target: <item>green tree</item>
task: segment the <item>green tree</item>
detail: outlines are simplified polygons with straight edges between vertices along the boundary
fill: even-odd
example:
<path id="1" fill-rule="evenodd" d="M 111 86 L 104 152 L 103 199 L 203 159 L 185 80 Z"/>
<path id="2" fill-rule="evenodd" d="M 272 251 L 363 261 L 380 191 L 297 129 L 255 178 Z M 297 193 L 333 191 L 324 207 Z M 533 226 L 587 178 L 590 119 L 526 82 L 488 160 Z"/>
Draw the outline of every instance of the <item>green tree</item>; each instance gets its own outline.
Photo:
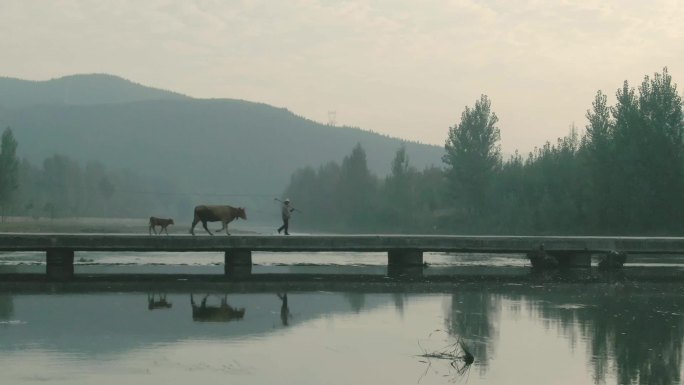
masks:
<path id="1" fill-rule="evenodd" d="M 323 229 L 335 231 L 345 230 L 342 221 L 347 211 L 343 206 L 339 188 L 341 184 L 341 169 L 339 164 L 335 162 L 329 162 L 315 170 L 309 167 L 299 169 L 294 172 L 286 189 L 284 195 L 290 198 L 301 212 L 306 214 L 297 217 L 298 226 L 306 227 L 319 230 Z"/>
<path id="2" fill-rule="evenodd" d="M 18 171 L 18 187 L 13 196 L 13 207 L 18 210 L 17 214 L 36 217 L 39 216 L 39 206 L 41 205 L 40 188 L 40 170 L 24 158 L 19 164 Z"/>
<path id="3" fill-rule="evenodd" d="M 524 202 L 521 206 L 528 208 L 526 214 L 530 230 L 536 233 L 572 233 L 576 231 L 578 223 L 582 222 L 582 212 L 580 193 L 583 190 L 577 187 L 584 181 L 579 176 L 576 158 L 579 144 L 579 140 L 575 128 L 571 126 L 570 133 L 566 136 L 557 140 L 557 144 L 553 145 L 549 142 L 540 148 L 535 149 L 529 156 L 524 165 L 522 183 L 523 187 L 522 194 L 518 200 Z M 516 168 L 507 166 L 502 172 L 513 172 Z M 504 215 L 497 212 L 497 216 Z M 494 221 L 496 216 L 489 220 Z"/>
<path id="4" fill-rule="evenodd" d="M 648 161 L 648 172 L 644 175 L 646 184 L 650 187 L 649 192 L 651 205 L 647 208 L 651 213 L 652 225 L 667 228 L 681 224 L 683 218 L 682 213 L 684 206 L 680 203 L 684 188 L 683 152 L 684 118 L 682 110 L 682 100 L 666 68 L 660 73 L 655 73 L 653 78 L 645 77 L 639 89 L 639 110 L 641 117 L 643 135 L 646 141 L 641 147 L 643 159 Z"/>
<path id="5" fill-rule="evenodd" d="M 682 101 L 668 72 L 665 68 L 661 74 L 656 73 L 652 79 L 646 75 L 637 92 L 626 83 L 617 93 L 617 103 L 612 112 L 615 123 L 615 160 L 620 166 L 615 172 L 617 192 L 613 200 L 621 210 L 614 210 L 615 223 L 623 225 L 622 230 L 632 232 L 652 232 L 665 229 L 681 228 L 684 207 L 680 202 L 684 187 L 682 180 L 684 176 L 684 164 L 682 137 L 684 129 L 682 110 Z"/>
<path id="6" fill-rule="evenodd" d="M 585 162 L 584 166 L 589 175 L 589 183 L 588 202 L 591 220 L 594 229 L 607 230 L 610 226 L 611 198 L 613 194 L 612 188 L 615 168 L 613 143 L 614 131 L 614 123 L 611 118 L 610 108 L 607 104 L 607 96 L 600 91 L 598 91 L 592 104 L 592 109 L 587 111 L 586 116 L 588 122 L 582 145 L 582 158 Z"/>
<path id="7" fill-rule="evenodd" d="M 0 143 L 0 208 L 2 212 L 3 221 L 7 207 L 11 201 L 13 192 L 18 188 L 18 180 L 19 162 L 16 154 L 16 150 L 18 145 L 11 130 L 8 126 L 4 131 Z"/>
<path id="8" fill-rule="evenodd" d="M 611 110 L 615 123 L 614 130 L 615 162 L 620 165 L 614 176 L 616 193 L 613 197 L 615 207 L 622 208 L 610 214 L 618 232 L 623 233 L 635 227 L 646 213 L 642 209 L 643 204 L 641 200 L 647 196 L 648 187 L 643 182 L 643 176 L 647 172 L 647 168 L 642 150 L 642 126 L 641 117 L 639 113 L 638 99 L 635 91 L 626 80 L 616 93 L 617 103 Z"/>
<path id="9" fill-rule="evenodd" d="M 405 146 L 402 145 L 397 151 L 394 158 L 392 162 L 391 173 L 391 177 L 397 179 L 404 179 L 408 174 L 411 170 L 409 164 L 409 156 L 407 155 Z"/>
<path id="10" fill-rule="evenodd" d="M 344 158 L 340 170 L 340 177 L 338 189 L 337 188 L 338 203 L 343 221 L 352 228 L 357 229 L 366 229 L 370 227 L 373 220 L 376 208 L 377 179 L 370 173 L 367 163 L 366 152 L 358 142 L 350 154 Z"/>
<path id="11" fill-rule="evenodd" d="M 486 95 L 482 95 L 473 108 L 466 107 L 462 114 L 460 123 L 450 128 L 445 145 L 446 154 L 442 157 L 447 166 L 447 177 L 451 185 L 452 192 L 458 197 L 462 198 L 468 212 L 472 213 L 481 214 L 485 206 L 489 186 L 492 179 L 501 164 L 500 142 L 500 132 L 497 126 L 498 119 L 495 113 L 491 111 L 491 103 Z"/>
<path id="12" fill-rule="evenodd" d="M 77 217 L 81 212 L 81 208 L 85 201 L 84 198 L 85 190 L 83 184 L 82 172 L 79 163 L 63 155 L 55 155 L 45 159 L 43 163 L 44 180 L 46 191 L 52 196 L 47 200 L 51 201 L 60 215 L 66 217 Z"/>
<path id="13" fill-rule="evenodd" d="M 416 215 L 420 203 L 416 193 L 419 182 L 417 180 L 417 171 L 409 165 L 409 158 L 406 152 L 405 146 L 401 146 L 397 151 L 391 165 L 391 174 L 385 178 L 383 196 L 383 200 L 385 213 L 385 221 L 387 225 L 393 227 L 392 230 L 405 232 L 411 230 L 415 230 L 418 225 Z"/>
<path id="14" fill-rule="evenodd" d="M 531 232 L 531 225 L 529 211 L 529 204 L 525 193 L 526 189 L 526 176 L 527 172 L 523 157 L 516 151 L 507 161 L 503 163 L 501 171 L 498 174 L 493 187 L 494 192 L 493 195 L 498 199 L 493 203 L 495 206 L 495 210 L 500 220 L 494 222 L 494 226 L 491 227 L 493 232 L 503 232 L 511 234 L 523 234 Z"/>

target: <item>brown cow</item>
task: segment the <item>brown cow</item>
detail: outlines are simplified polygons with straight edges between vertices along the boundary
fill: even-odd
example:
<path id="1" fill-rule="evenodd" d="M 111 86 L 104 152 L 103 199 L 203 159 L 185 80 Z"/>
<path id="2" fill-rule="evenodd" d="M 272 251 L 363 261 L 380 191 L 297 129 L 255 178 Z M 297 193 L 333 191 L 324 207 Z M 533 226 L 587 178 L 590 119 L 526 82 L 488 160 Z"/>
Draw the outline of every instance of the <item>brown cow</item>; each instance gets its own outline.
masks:
<path id="1" fill-rule="evenodd" d="M 197 223 L 201 221 L 205 230 L 211 235 L 213 235 L 211 231 L 207 228 L 207 222 L 213 222 L 218 221 L 222 222 L 222 228 L 216 231 L 221 231 L 225 229 L 227 235 L 230 235 L 228 228 L 228 223 L 239 218 L 246 220 L 246 213 L 244 208 L 238 208 L 226 205 L 215 205 L 213 206 L 201 205 L 194 208 L 194 217 L 190 231 L 191 235 L 195 235 L 194 228 Z"/>
<path id="2" fill-rule="evenodd" d="M 151 236 L 153 231 L 157 235 L 156 226 L 160 226 L 159 235 L 164 230 L 168 236 L 167 226 L 174 224 L 174 219 L 169 219 L 159 218 L 152 216 L 149 220 L 149 226 L 148 231 Z"/>

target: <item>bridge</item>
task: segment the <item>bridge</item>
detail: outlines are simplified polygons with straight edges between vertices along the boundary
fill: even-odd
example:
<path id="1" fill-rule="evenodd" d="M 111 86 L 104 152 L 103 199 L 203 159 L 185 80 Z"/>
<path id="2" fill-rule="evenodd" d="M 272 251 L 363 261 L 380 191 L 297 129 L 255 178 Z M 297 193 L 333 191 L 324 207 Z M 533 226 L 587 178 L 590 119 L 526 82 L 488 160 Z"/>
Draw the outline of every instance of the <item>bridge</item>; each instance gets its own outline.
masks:
<path id="1" fill-rule="evenodd" d="M 73 276 L 74 253 L 81 251 L 93 251 L 114 252 L 118 251 L 155 252 L 223 252 L 225 256 L 225 273 L 230 274 L 240 269 L 251 270 L 253 251 L 284 252 L 387 252 L 389 267 L 423 266 L 423 252 L 498 253 L 524 253 L 544 247 L 547 253 L 553 255 L 565 266 L 589 266 L 592 254 L 606 253 L 610 251 L 618 251 L 630 254 L 684 254 L 684 237 L 594 237 L 572 236 L 472 236 L 450 235 L 308 235 L 276 236 L 268 235 L 196 236 L 184 235 L 158 236 L 119 234 L 47 234 L 3 233 L 0 237 L 0 252 L 37 251 L 46 253 L 46 274 L 52 278 L 69 278 Z"/>

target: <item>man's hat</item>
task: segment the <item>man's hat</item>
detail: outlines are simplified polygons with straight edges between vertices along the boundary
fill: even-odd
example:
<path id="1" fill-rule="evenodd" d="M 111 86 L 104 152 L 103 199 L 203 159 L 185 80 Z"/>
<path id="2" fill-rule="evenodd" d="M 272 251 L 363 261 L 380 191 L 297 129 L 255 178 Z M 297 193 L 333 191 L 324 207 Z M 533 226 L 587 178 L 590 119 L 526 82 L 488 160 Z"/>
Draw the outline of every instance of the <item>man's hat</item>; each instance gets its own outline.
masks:
<path id="1" fill-rule="evenodd" d="M 290 202 L 289 198 L 285 199 L 284 202 L 285 204 L 289 204 Z"/>

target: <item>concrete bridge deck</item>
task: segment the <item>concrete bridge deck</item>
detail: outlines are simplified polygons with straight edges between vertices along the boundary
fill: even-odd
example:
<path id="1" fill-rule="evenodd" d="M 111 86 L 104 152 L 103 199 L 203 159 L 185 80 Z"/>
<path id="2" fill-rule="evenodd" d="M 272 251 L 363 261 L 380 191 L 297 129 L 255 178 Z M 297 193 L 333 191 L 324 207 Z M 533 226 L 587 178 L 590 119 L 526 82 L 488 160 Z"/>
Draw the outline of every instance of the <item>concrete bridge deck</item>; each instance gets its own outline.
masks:
<path id="1" fill-rule="evenodd" d="M 574 236 L 474 236 L 452 235 L 305 235 L 301 236 L 243 235 L 190 236 L 186 235 L 157 236 L 120 234 L 51 234 L 1 233 L 0 238 L 0 251 L 44 251 L 55 249 L 78 251 L 165 251 L 174 252 L 248 250 L 253 251 L 298 252 L 334 251 L 345 252 L 385 252 L 393 250 L 417 250 L 425 252 L 452 252 L 525 253 L 543 244 L 546 250 L 557 251 L 601 253 L 612 250 L 637 254 L 684 254 L 684 237 L 596 237 Z"/>
<path id="2" fill-rule="evenodd" d="M 226 274 L 230 273 L 237 266 L 252 266 L 251 252 L 256 251 L 287 252 L 388 252 L 388 266 L 421 266 L 423 262 L 422 252 L 507 253 L 526 253 L 543 245 L 546 251 L 571 261 L 569 266 L 587 266 L 590 262 L 591 254 L 607 252 L 613 250 L 631 254 L 684 254 L 684 237 L 593 237 L 571 236 L 473 236 L 451 235 L 304 235 L 300 236 L 240 235 L 193 236 L 187 235 L 158 236 L 123 234 L 43 234 L 5 233 L 0 235 L 0 251 L 46 251 L 47 272 L 50 277 L 73 276 L 73 254 L 80 251 L 197 252 L 215 251 L 225 253 Z"/>

